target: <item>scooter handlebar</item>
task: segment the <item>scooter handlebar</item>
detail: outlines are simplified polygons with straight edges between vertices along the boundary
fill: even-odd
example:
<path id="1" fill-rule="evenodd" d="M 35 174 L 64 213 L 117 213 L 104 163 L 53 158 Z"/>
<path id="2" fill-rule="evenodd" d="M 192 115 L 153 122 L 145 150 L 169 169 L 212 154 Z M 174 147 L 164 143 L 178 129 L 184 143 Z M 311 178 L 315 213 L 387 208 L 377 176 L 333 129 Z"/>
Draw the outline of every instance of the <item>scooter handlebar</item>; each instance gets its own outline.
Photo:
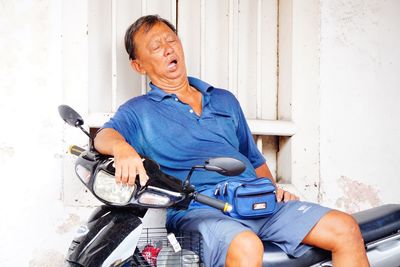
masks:
<path id="1" fill-rule="evenodd" d="M 205 195 L 204 194 L 196 193 L 194 198 L 195 200 L 196 201 L 207 205 L 215 208 L 224 212 L 228 212 L 232 211 L 233 206 L 228 203 L 221 200 L 216 199 Z"/>
<path id="2" fill-rule="evenodd" d="M 73 145 L 71 146 L 70 146 L 69 150 L 68 150 L 70 154 L 77 155 L 75 156 L 80 156 L 81 153 L 85 151 L 86 150 L 78 146 L 74 145 Z"/>

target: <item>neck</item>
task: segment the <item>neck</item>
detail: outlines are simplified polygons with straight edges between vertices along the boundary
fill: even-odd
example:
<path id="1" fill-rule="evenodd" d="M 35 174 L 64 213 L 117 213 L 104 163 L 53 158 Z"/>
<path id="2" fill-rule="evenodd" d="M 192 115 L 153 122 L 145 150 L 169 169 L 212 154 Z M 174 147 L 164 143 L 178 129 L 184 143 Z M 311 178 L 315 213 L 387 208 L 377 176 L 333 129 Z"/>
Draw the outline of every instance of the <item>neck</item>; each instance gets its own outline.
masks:
<path id="1" fill-rule="evenodd" d="M 161 80 L 152 80 L 152 83 L 163 91 L 168 94 L 175 94 L 179 97 L 180 96 L 184 96 L 190 93 L 191 89 L 187 76 L 186 78 L 165 81 Z"/>

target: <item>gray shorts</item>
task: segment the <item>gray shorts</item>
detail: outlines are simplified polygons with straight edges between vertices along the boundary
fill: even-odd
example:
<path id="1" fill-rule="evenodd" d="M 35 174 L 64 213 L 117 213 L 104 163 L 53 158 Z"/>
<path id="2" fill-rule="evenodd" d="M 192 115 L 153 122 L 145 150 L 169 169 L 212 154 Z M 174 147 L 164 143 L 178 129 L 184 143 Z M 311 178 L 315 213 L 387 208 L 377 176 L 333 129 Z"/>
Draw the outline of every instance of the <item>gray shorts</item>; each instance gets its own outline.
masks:
<path id="1" fill-rule="evenodd" d="M 304 238 L 314 226 L 330 209 L 313 203 L 298 201 L 291 201 L 286 203 L 278 203 L 277 211 L 272 215 L 259 219 L 251 219 L 245 220 L 232 218 L 215 209 L 203 208 L 191 209 L 185 212 L 177 213 L 178 216 L 169 216 L 167 223 L 167 227 L 169 231 L 184 231 L 197 232 L 201 234 L 203 238 L 203 257 L 202 259 L 206 266 L 225 266 L 225 262 L 227 251 L 231 242 L 236 235 L 244 231 L 251 231 L 257 234 L 261 240 L 270 241 L 276 244 L 284 251 L 291 256 L 298 257 L 305 253 L 310 247 L 301 243 Z"/>

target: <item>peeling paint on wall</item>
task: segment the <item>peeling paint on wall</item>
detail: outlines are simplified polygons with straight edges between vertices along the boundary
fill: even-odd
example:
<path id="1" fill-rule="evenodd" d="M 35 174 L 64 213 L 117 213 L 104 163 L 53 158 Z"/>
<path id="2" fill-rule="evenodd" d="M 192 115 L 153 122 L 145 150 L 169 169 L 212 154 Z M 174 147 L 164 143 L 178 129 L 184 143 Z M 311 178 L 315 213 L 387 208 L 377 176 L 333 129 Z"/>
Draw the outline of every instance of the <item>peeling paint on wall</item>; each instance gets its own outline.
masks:
<path id="1" fill-rule="evenodd" d="M 367 208 L 379 206 L 381 202 L 379 195 L 379 191 L 371 185 L 369 185 L 353 180 L 350 178 L 342 175 L 338 181 L 339 185 L 343 192 L 343 196 L 337 199 L 336 204 L 337 207 L 351 213 L 357 212 L 363 210 Z"/>

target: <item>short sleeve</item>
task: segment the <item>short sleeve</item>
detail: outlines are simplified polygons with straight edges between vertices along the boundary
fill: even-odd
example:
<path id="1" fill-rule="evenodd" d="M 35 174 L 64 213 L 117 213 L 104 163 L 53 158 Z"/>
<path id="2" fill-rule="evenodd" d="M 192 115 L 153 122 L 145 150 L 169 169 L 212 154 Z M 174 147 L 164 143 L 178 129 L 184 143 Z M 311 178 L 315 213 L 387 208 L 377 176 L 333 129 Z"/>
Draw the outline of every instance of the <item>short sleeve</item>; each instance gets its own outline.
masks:
<path id="1" fill-rule="evenodd" d="M 120 106 L 117 111 L 111 119 L 103 125 L 101 129 L 110 128 L 115 130 L 121 134 L 125 138 L 127 142 L 131 145 L 140 153 L 141 149 L 139 132 L 138 131 L 139 127 L 139 122 L 137 118 L 133 109 L 129 107 L 129 105 L 125 104 Z"/>
<path id="2" fill-rule="evenodd" d="M 246 156 L 252 164 L 254 168 L 257 168 L 266 162 L 264 157 L 258 149 L 255 143 L 252 135 L 243 112 L 238 101 L 235 99 L 236 103 L 236 107 L 235 107 L 238 120 L 237 132 L 237 136 L 239 141 L 239 152 Z"/>

